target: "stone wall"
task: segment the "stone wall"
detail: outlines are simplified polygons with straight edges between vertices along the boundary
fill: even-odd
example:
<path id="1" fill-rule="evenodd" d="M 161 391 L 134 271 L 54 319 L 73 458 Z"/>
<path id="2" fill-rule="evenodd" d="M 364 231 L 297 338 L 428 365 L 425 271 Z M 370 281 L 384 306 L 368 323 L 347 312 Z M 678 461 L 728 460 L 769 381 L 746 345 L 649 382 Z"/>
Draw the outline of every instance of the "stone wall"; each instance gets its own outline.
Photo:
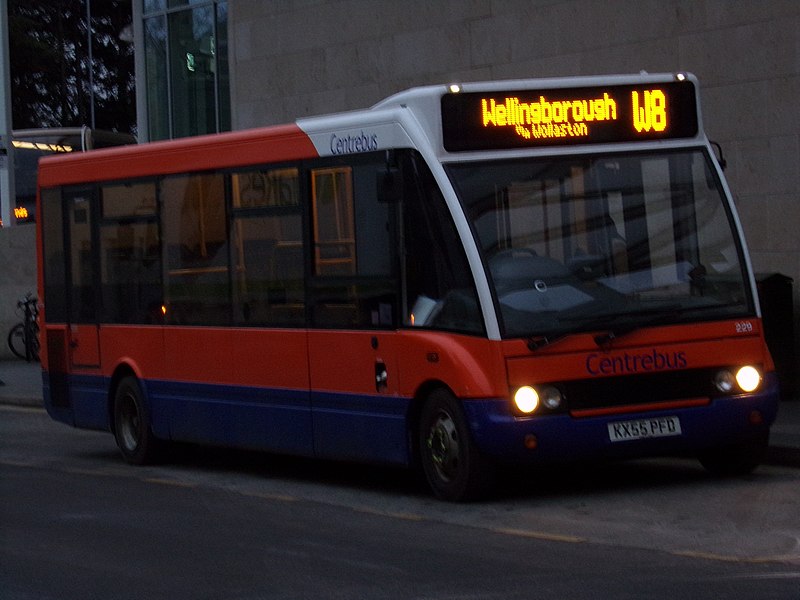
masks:
<path id="1" fill-rule="evenodd" d="M 22 320 L 21 314 L 16 310 L 16 302 L 28 292 L 37 293 L 36 259 L 35 240 L 36 226 L 28 224 L 4 228 L 0 228 L 0 359 L 13 358 L 7 344 L 7 337 L 11 327 Z"/>

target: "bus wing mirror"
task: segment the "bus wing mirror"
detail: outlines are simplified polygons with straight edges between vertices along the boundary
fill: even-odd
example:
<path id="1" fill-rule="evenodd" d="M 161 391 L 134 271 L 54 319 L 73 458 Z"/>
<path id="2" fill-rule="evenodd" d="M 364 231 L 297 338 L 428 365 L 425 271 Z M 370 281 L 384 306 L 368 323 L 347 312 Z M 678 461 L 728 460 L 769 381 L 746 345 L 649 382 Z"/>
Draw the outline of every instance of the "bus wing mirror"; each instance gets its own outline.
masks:
<path id="1" fill-rule="evenodd" d="M 388 168 L 384 171 L 377 172 L 377 197 L 379 202 L 388 203 L 399 203 L 403 197 L 403 179 L 399 168 Z"/>

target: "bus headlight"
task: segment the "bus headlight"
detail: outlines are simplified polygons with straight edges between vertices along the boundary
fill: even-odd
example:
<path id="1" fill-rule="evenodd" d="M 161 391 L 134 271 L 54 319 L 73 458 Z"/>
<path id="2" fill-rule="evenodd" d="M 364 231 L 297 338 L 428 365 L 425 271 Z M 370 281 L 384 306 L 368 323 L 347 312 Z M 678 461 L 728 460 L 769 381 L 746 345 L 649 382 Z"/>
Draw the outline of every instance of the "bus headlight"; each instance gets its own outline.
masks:
<path id="1" fill-rule="evenodd" d="M 760 387 L 762 379 L 761 373 L 754 367 L 749 365 L 740 368 L 734 373 L 727 369 L 719 371 L 714 378 L 714 383 L 717 389 L 723 393 L 730 393 L 740 391 L 747 393 L 753 392 Z"/>
<path id="2" fill-rule="evenodd" d="M 714 384 L 719 391 L 723 393 L 730 393 L 734 389 L 735 383 L 735 379 L 732 373 L 727 370 L 721 370 L 716 375 L 714 379 Z"/>
<path id="3" fill-rule="evenodd" d="M 549 409 L 552 410 L 558 409 L 561 405 L 562 401 L 562 396 L 560 391 L 556 387 L 550 386 L 546 386 L 540 390 L 539 396 L 543 405 Z"/>
<path id="4" fill-rule="evenodd" d="M 514 401 L 516 406 L 519 411 L 525 414 L 530 414 L 535 411 L 539 404 L 539 395 L 535 389 L 529 386 L 523 386 L 517 390 L 514 396 Z"/>
<path id="5" fill-rule="evenodd" d="M 541 404 L 549 410 L 555 410 L 561 407 L 563 399 L 561 392 L 555 386 L 547 385 L 537 389 L 530 386 L 523 386 L 518 389 L 514 396 L 514 402 L 517 410 L 526 415 L 535 412 Z"/>
<path id="6" fill-rule="evenodd" d="M 735 377 L 738 385 L 745 392 L 753 392 L 761 385 L 761 373 L 755 368 L 751 366 L 744 366 L 738 370 Z"/>

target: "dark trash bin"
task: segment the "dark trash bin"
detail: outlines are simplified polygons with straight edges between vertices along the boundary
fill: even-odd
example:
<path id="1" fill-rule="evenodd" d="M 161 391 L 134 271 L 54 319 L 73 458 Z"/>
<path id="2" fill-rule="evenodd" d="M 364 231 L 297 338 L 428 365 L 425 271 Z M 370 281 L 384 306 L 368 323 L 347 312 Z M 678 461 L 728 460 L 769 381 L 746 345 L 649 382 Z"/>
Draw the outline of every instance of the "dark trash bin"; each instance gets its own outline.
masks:
<path id="1" fill-rule="evenodd" d="M 756 274 L 756 281 L 761 307 L 765 339 L 775 364 L 781 388 L 782 399 L 794 399 L 797 373 L 797 362 L 795 354 L 793 303 L 793 279 L 780 273 Z"/>

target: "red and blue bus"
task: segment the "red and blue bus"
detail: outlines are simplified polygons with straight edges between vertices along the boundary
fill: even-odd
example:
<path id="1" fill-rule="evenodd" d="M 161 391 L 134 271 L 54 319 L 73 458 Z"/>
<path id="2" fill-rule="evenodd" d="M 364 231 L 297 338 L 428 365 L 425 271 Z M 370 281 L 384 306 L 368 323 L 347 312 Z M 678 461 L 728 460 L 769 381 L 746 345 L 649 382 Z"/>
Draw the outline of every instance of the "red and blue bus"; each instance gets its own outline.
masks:
<path id="1" fill-rule="evenodd" d="M 42 159 L 39 180 L 39 250 L 44 398 L 50 416 L 75 427 L 111 431 L 126 462 L 152 462 L 169 442 L 202 443 L 329 459 L 418 467 L 437 497 L 463 501 L 487 493 L 498 465 L 681 454 L 695 455 L 710 471 L 735 474 L 754 470 L 764 454 L 778 403 L 777 379 L 764 339 L 753 273 L 732 196 L 702 126 L 697 79 L 687 73 L 508 81 L 416 88 L 389 97 L 368 110 L 298 120 L 293 124 Z"/>

